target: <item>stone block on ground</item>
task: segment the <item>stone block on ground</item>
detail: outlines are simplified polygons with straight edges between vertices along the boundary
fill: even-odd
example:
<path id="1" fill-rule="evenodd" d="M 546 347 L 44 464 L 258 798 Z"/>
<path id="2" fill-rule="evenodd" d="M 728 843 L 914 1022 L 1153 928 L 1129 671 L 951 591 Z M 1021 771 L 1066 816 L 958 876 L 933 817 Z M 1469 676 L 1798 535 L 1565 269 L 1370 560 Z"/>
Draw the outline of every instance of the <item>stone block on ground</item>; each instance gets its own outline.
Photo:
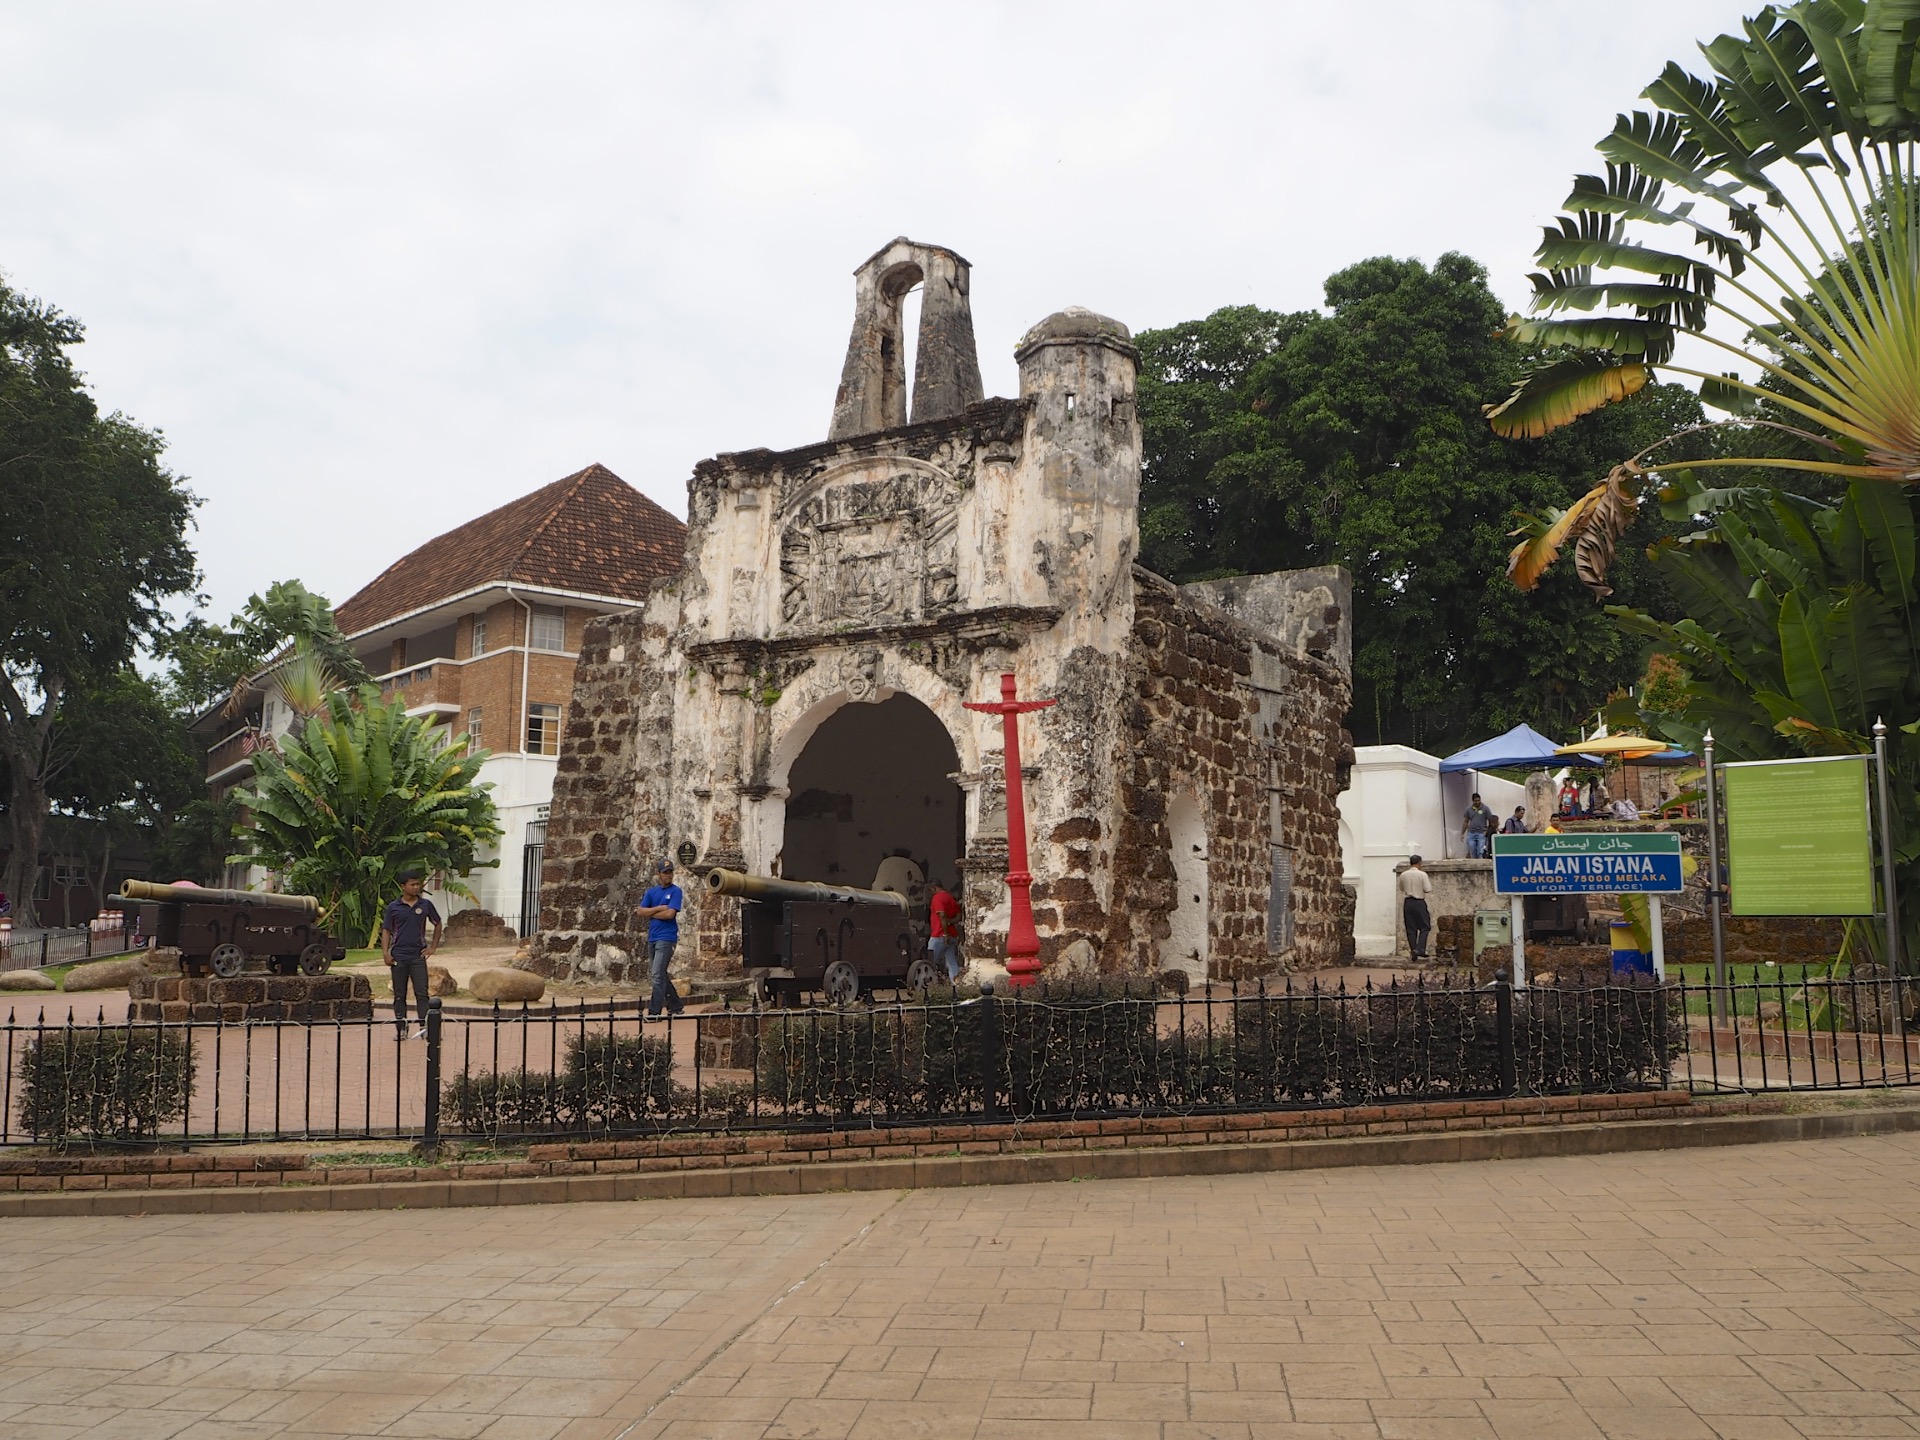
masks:
<path id="1" fill-rule="evenodd" d="M 430 996 L 443 997 L 455 995 L 459 990 L 459 984 L 448 969 L 444 966 L 428 964 L 428 988 Z"/>
<path id="2" fill-rule="evenodd" d="M 446 919 L 443 944 L 447 948 L 474 947 L 516 943 L 520 939 L 504 919 L 484 909 L 469 909 L 453 913 Z"/>
<path id="3" fill-rule="evenodd" d="M 545 990 L 545 979 L 521 970 L 489 968 L 476 971 L 470 979 L 468 988 L 475 998 L 484 1002 L 513 1003 L 534 1002 L 543 998 Z"/>
<path id="4" fill-rule="evenodd" d="M 53 991 L 58 988 L 53 979 L 36 969 L 24 969 L 0 973 L 0 991 Z"/>
<path id="5" fill-rule="evenodd" d="M 78 965 L 68 972 L 63 988 L 69 992 L 124 989 L 135 980 L 149 974 L 144 957 L 145 956 L 101 961 Z"/>

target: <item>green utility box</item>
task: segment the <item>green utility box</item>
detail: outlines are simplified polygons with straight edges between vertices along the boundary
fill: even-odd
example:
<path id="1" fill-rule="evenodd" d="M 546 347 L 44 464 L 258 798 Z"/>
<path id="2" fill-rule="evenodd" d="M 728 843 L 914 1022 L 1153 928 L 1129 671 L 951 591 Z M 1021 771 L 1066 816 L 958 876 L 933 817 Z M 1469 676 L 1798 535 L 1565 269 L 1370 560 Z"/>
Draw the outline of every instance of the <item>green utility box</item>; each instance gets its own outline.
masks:
<path id="1" fill-rule="evenodd" d="M 1510 909 L 1483 909 L 1475 911 L 1473 929 L 1475 957 L 1493 946 L 1510 952 L 1512 944 L 1512 919 Z"/>

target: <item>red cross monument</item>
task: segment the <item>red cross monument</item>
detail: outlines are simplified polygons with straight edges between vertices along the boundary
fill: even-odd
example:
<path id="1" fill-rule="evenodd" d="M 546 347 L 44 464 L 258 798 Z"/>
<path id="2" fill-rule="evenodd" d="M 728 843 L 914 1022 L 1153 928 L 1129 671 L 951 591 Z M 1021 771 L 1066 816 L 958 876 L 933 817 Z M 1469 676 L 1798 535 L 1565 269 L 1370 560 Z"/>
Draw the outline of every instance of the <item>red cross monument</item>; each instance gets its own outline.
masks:
<path id="1" fill-rule="evenodd" d="M 1007 964 L 1010 986 L 1017 988 L 1032 984 L 1040 971 L 1038 940 L 1032 914 L 1030 892 L 1032 877 L 1029 871 L 1017 716 L 1057 704 L 1054 699 L 1021 701 L 1016 698 L 1016 677 L 1010 673 L 1002 674 L 1000 702 L 963 702 L 966 709 L 1003 716 L 1008 853 L 1007 883 L 1010 891 L 1010 914 L 1007 944 Z"/>

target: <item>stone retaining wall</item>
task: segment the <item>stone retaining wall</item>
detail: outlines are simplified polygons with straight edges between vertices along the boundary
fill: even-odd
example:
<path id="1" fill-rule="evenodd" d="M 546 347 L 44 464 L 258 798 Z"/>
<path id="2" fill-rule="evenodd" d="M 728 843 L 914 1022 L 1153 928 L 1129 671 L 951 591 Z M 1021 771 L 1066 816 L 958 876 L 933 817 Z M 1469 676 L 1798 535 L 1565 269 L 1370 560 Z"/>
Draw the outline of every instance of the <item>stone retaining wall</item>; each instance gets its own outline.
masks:
<path id="1" fill-rule="evenodd" d="M 0 1158 L 0 1192 L 183 1189 L 516 1179 L 964 1155 L 1229 1145 L 1424 1133 L 1481 1131 L 1751 1113 L 1757 1105 L 1744 1097 L 1704 1102 L 1672 1090 L 1599 1095 L 1542 1097 L 1170 1117 L 935 1125 L 819 1131 L 694 1135 L 532 1145 L 522 1160 L 466 1161 L 420 1165 L 329 1165 L 299 1153 L 34 1156 Z"/>
<path id="2" fill-rule="evenodd" d="M 372 1018 L 373 1002 L 370 982 L 365 976 L 328 974 L 319 976 L 239 976 L 228 980 L 215 977 L 193 978 L 144 975 L 129 983 L 129 1019 L 136 1022 L 222 1021 L 232 1023 L 251 1021 L 326 1022 Z"/>

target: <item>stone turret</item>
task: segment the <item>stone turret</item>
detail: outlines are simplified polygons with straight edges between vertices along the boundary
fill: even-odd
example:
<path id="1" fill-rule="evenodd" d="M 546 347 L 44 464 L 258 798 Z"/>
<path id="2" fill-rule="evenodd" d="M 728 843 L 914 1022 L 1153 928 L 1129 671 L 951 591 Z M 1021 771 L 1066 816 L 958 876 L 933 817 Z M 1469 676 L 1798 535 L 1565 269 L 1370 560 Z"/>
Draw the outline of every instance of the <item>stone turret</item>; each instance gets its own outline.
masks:
<path id="1" fill-rule="evenodd" d="M 1010 517 L 1022 533 L 1010 536 L 1009 553 L 1020 558 L 1030 592 L 1015 599 L 1082 611 L 1112 620 L 1101 648 L 1121 649 L 1131 622 L 1131 568 L 1137 548 L 1137 514 L 1141 443 L 1135 396 L 1139 356 L 1123 323 L 1075 306 L 1051 315 L 1030 329 L 1016 348 L 1021 395 L 1028 408 L 1024 453 Z"/>

